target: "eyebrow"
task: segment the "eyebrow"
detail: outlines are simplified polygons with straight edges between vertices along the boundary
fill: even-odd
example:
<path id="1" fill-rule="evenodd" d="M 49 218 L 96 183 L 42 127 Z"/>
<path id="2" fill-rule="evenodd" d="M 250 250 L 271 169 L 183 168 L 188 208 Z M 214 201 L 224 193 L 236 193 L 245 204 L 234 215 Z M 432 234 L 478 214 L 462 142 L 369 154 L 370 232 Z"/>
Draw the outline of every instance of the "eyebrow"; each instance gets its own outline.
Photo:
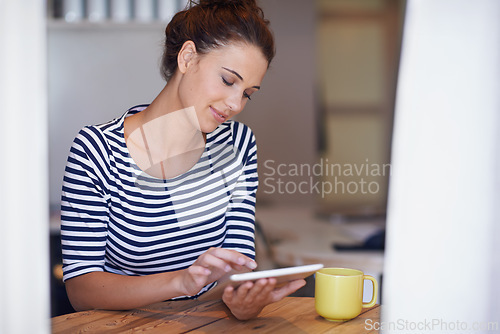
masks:
<path id="1" fill-rule="evenodd" d="M 228 68 L 224 67 L 222 67 L 223 69 L 232 73 L 238 77 L 242 82 L 243 80 L 243 79 L 241 75 L 237 72 Z M 259 86 L 253 86 L 252 88 L 258 89 L 262 88 Z"/>

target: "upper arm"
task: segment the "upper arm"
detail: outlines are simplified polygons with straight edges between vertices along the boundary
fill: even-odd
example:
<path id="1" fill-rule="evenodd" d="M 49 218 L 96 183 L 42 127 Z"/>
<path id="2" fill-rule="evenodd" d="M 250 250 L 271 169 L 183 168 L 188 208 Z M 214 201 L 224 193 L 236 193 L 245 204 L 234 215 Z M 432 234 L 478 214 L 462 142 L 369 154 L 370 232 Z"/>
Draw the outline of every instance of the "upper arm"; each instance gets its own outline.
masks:
<path id="1" fill-rule="evenodd" d="M 64 175 L 61 200 L 61 233 L 64 281 L 83 274 L 95 271 L 103 271 L 104 265 L 104 257 L 107 233 L 108 211 L 108 203 L 109 195 L 107 191 L 106 159 L 103 153 L 102 143 L 96 133 L 84 128 L 76 137 L 71 147 Z"/>

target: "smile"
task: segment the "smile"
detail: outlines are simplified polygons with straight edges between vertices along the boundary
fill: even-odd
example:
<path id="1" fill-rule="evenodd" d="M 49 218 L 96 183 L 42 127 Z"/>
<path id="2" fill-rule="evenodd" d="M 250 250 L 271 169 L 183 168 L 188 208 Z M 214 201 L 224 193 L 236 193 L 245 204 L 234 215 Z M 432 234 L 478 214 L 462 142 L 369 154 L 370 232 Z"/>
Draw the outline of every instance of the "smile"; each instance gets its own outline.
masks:
<path id="1" fill-rule="evenodd" d="M 213 116 L 218 123 L 222 123 L 229 117 L 221 113 L 216 109 L 212 107 L 210 107 L 210 111 L 211 111 Z"/>

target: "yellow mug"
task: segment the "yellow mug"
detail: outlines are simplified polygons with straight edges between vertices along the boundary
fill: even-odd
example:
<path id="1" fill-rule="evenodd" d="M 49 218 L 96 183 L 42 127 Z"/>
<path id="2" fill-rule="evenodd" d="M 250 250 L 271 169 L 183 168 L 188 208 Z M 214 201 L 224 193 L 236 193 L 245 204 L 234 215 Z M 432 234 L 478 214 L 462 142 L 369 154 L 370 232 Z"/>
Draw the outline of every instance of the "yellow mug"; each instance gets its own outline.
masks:
<path id="1" fill-rule="evenodd" d="M 378 291 L 377 281 L 372 276 L 366 275 L 360 270 L 341 268 L 324 268 L 316 272 L 315 277 L 315 306 L 317 313 L 326 319 L 332 321 L 346 321 L 357 317 L 361 312 L 362 308 L 366 308 L 374 306 L 377 299 Z M 370 303 L 363 303 L 363 287 L 365 279 L 372 281 L 373 287 L 373 295 Z"/>

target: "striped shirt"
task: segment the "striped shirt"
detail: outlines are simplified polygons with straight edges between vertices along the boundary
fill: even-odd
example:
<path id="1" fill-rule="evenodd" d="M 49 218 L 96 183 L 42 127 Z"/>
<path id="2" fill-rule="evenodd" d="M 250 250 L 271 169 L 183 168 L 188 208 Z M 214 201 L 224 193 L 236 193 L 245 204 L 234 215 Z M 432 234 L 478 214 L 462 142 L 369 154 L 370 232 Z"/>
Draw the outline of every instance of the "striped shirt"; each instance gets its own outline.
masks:
<path id="1" fill-rule="evenodd" d="M 145 109 L 146 105 L 132 107 L 122 116 L 104 124 L 84 127 L 76 137 L 71 147 L 63 180 L 61 204 L 61 228 L 64 280 L 94 271 L 102 271 L 124 275 L 144 275 L 186 269 L 203 253 L 211 247 L 221 247 L 238 251 L 250 257 L 255 258 L 254 239 L 255 196 L 258 184 L 256 143 L 252 131 L 242 123 L 227 121 L 206 135 L 206 145 L 199 161 L 188 171 L 181 175 L 165 180 L 152 177 L 142 171 L 135 163 L 129 153 L 124 136 L 124 121 L 126 117 Z M 199 295 L 211 288 L 211 284 L 201 290 Z"/>

